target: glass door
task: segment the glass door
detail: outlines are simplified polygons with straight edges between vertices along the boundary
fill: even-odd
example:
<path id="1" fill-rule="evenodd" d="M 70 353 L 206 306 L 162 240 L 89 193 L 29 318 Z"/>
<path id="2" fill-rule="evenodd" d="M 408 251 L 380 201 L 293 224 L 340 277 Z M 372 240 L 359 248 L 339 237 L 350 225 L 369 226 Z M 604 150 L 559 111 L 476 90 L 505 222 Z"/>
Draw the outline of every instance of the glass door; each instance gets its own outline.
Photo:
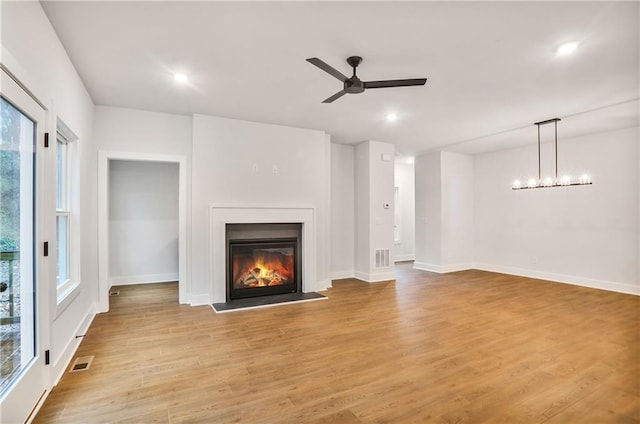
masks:
<path id="1" fill-rule="evenodd" d="M 44 122 L 44 110 L 2 71 L 2 90 L 0 98 L 0 344 L 0 422 L 24 422 L 46 389 L 46 382 L 42 349 L 43 324 L 45 320 L 45 290 L 41 290 L 43 271 L 38 258 L 43 252 L 37 249 L 36 226 L 38 222 L 36 211 L 36 177 L 39 173 L 36 153 Z"/>

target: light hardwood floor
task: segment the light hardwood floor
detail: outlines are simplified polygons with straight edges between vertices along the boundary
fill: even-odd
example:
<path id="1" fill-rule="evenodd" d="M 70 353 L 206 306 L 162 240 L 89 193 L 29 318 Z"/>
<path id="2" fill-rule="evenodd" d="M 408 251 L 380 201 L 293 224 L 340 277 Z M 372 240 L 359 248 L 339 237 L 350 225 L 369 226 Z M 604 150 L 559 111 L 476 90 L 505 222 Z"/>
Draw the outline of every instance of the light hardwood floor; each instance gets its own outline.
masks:
<path id="1" fill-rule="evenodd" d="M 468 271 L 443 275 L 417 271 L 405 263 L 399 267 L 397 281 L 369 284 L 353 280 L 336 280 L 327 300 L 216 315 L 210 307 L 191 307 L 177 304 L 177 284 L 119 287 L 120 297 L 111 297 L 111 312 L 97 316 L 75 356 L 96 355 L 89 371 L 65 374 L 37 416 L 35 423 L 233 423 L 627 423 L 640 423 L 640 297 L 479 271 Z"/>

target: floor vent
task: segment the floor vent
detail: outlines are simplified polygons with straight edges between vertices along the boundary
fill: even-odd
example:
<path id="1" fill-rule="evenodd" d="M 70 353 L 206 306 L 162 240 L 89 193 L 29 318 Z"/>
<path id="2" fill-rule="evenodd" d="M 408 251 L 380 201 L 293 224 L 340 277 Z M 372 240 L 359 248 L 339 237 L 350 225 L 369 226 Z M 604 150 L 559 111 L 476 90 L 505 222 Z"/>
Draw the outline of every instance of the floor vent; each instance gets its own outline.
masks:
<path id="1" fill-rule="evenodd" d="M 85 357 L 78 357 L 74 362 L 69 372 L 76 372 L 85 371 L 89 369 L 94 358 L 94 356 L 87 356 Z"/>
<path id="2" fill-rule="evenodd" d="M 375 267 L 378 268 L 386 268 L 390 266 L 390 249 L 376 249 L 375 252 Z"/>
<path id="3" fill-rule="evenodd" d="M 110 291 L 109 294 L 109 296 L 118 296 L 120 295 L 120 291 Z"/>

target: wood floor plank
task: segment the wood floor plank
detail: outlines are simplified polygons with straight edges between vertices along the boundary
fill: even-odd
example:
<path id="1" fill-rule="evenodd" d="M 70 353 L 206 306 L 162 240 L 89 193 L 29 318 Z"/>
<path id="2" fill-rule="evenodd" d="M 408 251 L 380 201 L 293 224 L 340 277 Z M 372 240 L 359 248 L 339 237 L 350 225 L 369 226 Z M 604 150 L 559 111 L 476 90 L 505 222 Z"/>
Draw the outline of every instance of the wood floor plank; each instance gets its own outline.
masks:
<path id="1" fill-rule="evenodd" d="M 177 304 L 177 283 L 117 287 L 121 295 L 111 297 L 111 311 L 97 316 L 78 349 L 77 356 L 96 356 L 89 371 L 65 374 L 37 415 L 34 423 L 358 423 L 640 423 L 640 297 L 475 270 L 440 275 L 417 270 L 404 263 L 397 268 L 397 281 L 369 284 L 353 279 L 335 280 L 326 300 L 216 315 L 210 307 L 192 307 Z"/>

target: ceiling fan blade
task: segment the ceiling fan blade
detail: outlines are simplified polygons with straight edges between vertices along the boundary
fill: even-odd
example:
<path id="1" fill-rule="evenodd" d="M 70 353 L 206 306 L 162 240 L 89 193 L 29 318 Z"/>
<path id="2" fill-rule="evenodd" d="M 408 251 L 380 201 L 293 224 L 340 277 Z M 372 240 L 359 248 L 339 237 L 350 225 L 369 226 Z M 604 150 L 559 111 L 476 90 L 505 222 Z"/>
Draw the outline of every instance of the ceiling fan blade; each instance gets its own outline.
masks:
<path id="1" fill-rule="evenodd" d="M 346 94 L 348 93 L 344 90 L 341 90 L 323 101 L 322 103 L 330 103 L 336 100 Z"/>
<path id="2" fill-rule="evenodd" d="M 338 79 L 342 82 L 346 81 L 348 78 L 343 74 L 320 59 L 318 58 L 309 58 L 305 60 L 312 64 L 313 64 Z"/>
<path id="3" fill-rule="evenodd" d="M 397 80 L 375 81 L 369 81 L 363 83 L 365 89 L 374 88 L 401 87 L 399 86 L 415 86 L 424 85 L 428 79 L 425 78 L 421 78 L 417 79 L 405 79 Z"/>

